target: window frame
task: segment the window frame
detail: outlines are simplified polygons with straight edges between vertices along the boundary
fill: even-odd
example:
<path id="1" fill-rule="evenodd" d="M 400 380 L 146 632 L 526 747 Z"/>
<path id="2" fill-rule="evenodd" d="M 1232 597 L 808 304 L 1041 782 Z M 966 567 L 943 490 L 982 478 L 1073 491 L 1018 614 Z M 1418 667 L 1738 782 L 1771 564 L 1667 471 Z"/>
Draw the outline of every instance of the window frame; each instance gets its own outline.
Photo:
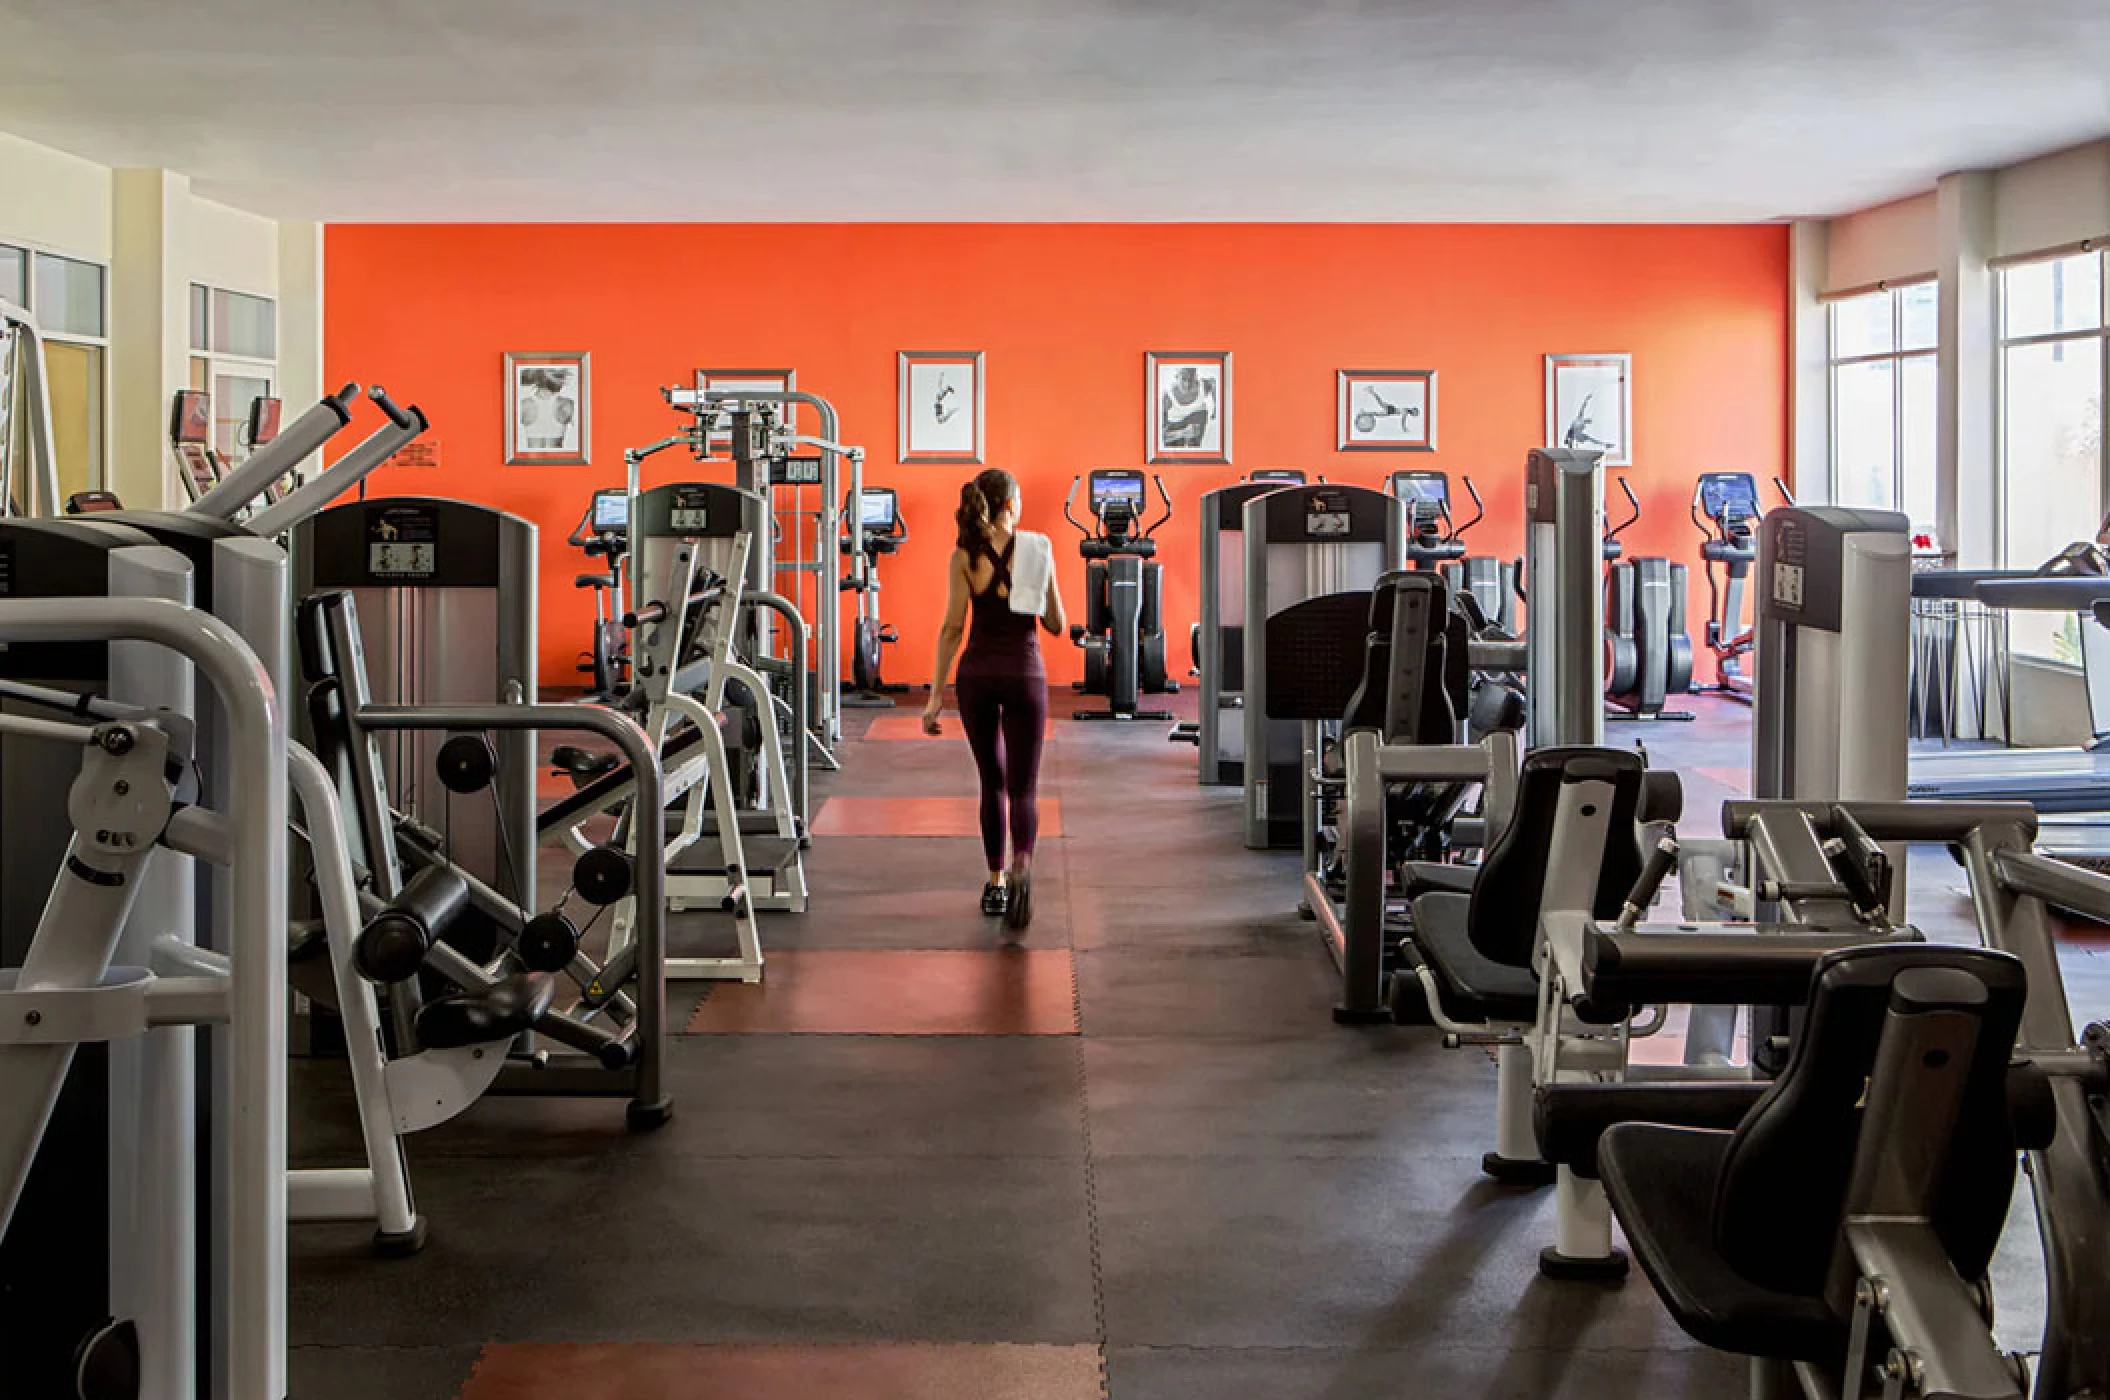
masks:
<path id="1" fill-rule="evenodd" d="M 1903 368 L 1908 361 L 1935 361 L 1939 352 L 1939 313 L 1937 301 L 1937 333 L 1935 343 L 1919 348 L 1905 349 L 1905 298 L 1900 294 L 1910 289 L 1939 283 L 1935 276 L 1882 281 L 1875 286 L 1828 297 L 1826 307 L 1826 349 L 1827 462 L 1831 500 L 1839 499 L 1839 441 L 1840 425 L 1838 373 L 1842 368 L 1881 363 L 1891 366 L 1891 510 L 1905 512 L 1910 497 L 1905 478 L 1906 415 Z M 1844 302 L 1875 295 L 1886 297 L 1891 320 L 1890 349 L 1844 356 L 1838 355 L 1838 307 Z M 1937 521 L 1912 521 L 1914 527 L 1939 525 Z"/>
<path id="2" fill-rule="evenodd" d="M 111 265 L 109 259 L 89 256 L 9 235 L 0 242 L 25 253 L 23 306 L 36 318 L 44 341 L 95 348 L 101 352 L 99 393 L 101 422 L 95 457 L 89 464 L 89 490 L 108 490 L 113 397 L 111 365 Z M 101 313 L 99 319 L 105 333 L 99 335 L 87 335 L 56 330 L 46 324 L 37 300 L 37 262 L 46 257 L 92 266 L 100 272 Z"/>
<path id="3" fill-rule="evenodd" d="M 230 293 L 262 301 L 271 306 L 273 321 L 273 345 L 277 346 L 278 297 L 254 292 L 193 281 L 188 284 L 187 307 L 198 292 L 203 292 L 203 315 L 186 336 L 190 343 L 187 357 L 194 379 L 202 366 L 202 386 L 216 422 L 220 407 L 214 399 L 214 383 L 220 377 L 248 377 L 264 379 L 275 397 L 281 388 L 277 357 L 265 358 L 218 351 L 213 348 L 215 293 Z"/>
<path id="4" fill-rule="evenodd" d="M 1996 335 L 1994 376 L 1997 489 L 1995 522 L 1998 568 L 2036 567 L 2043 560 L 2015 561 L 2009 554 L 2011 464 L 2009 460 L 2009 350 L 2014 349 L 2094 341 L 2098 343 L 2097 453 L 2099 522 L 2110 507 L 2110 247 L 2085 243 L 2036 255 L 2002 260 L 1995 270 L 1993 292 Z M 2010 337 L 2006 333 L 2009 293 L 2006 275 L 2015 268 L 2070 259 L 2076 256 L 2095 257 L 2099 263 L 2097 324 L 2093 327 L 2046 331 Z M 2020 654 L 2032 663 L 2078 674 L 2082 669 L 2079 663 L 2028 650 Z"/>

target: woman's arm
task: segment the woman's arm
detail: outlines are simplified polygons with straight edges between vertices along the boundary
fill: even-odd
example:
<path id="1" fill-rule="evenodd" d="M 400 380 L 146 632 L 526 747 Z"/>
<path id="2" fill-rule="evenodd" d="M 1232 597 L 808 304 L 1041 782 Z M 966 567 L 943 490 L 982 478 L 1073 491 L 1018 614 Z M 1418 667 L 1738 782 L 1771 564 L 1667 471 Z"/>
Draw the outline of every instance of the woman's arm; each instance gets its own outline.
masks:
<path id="1" fill-rule="evenodd" d="M 1040 622 L 1048 633 L 1059 637 L 1066 631 L 1066 612 L 1059 586 L 1059 571 L 1051 569 L 1048 581 L 1047 594 Z"/>
<path id="2" fill-rule="evenodd" d="M 965 551 L 955 549 L 950 560 L 946 609 L 938 639 L 934 673 L 925 710 L 926 728 L 930 727 L 943 707 L 945 685 L 964 636 L 970 596 L 969 564 Z"/>

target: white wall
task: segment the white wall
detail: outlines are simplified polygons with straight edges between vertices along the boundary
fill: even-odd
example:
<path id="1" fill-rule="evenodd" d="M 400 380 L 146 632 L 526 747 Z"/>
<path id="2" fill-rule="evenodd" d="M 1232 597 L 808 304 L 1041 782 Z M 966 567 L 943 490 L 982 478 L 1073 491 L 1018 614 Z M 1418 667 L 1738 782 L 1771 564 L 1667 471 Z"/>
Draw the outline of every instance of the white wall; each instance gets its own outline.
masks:
<path id="1" fill-rule="evenodd" d="M 1939 268 L 1935 194 L 1930 192 L 1837 218 L 1828 222 L 1828 263 L 1822 287 L 1831 294 L 1870 287 L 1879 282 L 1921 279 L 1934 276 Z"/>
<path id="2" fill-rule="evenodd" d="M 0 133 L 0 237 L 0 241 L 22 243 L 99 262 L 108 261 L 112 244 L 112 188 L 109 168 Z"/>

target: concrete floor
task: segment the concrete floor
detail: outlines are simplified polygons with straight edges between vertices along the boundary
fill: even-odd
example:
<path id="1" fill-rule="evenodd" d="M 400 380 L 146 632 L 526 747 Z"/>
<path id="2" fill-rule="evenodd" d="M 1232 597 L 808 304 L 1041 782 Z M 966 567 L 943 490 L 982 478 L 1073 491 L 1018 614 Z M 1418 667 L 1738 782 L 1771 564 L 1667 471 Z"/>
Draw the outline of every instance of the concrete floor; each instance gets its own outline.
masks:
<path id="1" fill-rule="evenodd" d="M 1486 1051 L 1444 1051 L 1434 1032 L 1333 1025 L 1331 967 L 1296 907 L 1296 855 L 1241 849 L 1238 793 L 1196 787 L 1193 749 L 1165 744 L 1164 727 L 1057 722 L 1042 789 L 1062 802 L 1063 834 L 1043 848 L 1028 956 L 1008 950 L 976 911 L 980 853 L 968 837 L 841 835 L 815 841 L 811 914 L 769 916 L 762 934 L 777 958 L 760 992 L 680 990 L 673 1023 L 753 1032 L 683 1035 L 670 1054 L 676 1121 L 652 1136 L 628 1136 L 614 1103 L 493 1100 L 409 1143 L 430 1245 L 412 1260 L 375 1261 L 359 1227 L 296 1227 L 292 1249 L 293 1392 L 306 1400 L 828 1396 L 1315 1400 L 1435 1394 L 1521 1398 L 1730 1393 L 1744 1385 L 1743 1363 L 1692 1346 L 1638 1277 L 1623 1286 L 1548 1283 L 1535 1268 L 1552 1219 L 1549 1194 L 1497 1189 L 1478 1170 L 1492 1133 L 1495 1069 Z M 975 777 L 963 742 L 876 737 L 845 743 L 843 773 L 818 780 L 827 796 L 900 803 L 971 796 Z M 1695 821 L 1741 784 L 1747 710 L 1695 696 L 1700 724 L 1612 727 L 1685 774 Z M 296 1157 L 344 1162 L 349 1138 L 341 1065 L 297 1065 Z M 2110 1014 L 2110 957 L 2080 940 L 2069 950 L 2077 1000 Z M 1913 903 L 1954 923 L 1960 872 L 1922 860 Z"/>

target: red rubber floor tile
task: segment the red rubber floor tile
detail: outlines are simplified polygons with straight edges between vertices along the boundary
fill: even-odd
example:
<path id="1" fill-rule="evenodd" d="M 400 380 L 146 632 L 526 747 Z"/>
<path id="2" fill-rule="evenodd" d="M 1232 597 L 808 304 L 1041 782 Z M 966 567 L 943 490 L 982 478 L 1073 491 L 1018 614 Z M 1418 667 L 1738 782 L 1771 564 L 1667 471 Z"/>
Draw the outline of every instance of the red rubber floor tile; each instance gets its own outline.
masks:
<path id="1" fill-rule="evenodd" d="M 1074 966 L 1068 949 L 992 948 L 988 950 L 801 950 L 770 954 L 761 984 L 715 983 L 687 1027 L 690 1034 L 995 1035 L 1057 1036 L 1077 1034 Z M 998 936 L 992 920 L 992 946 Z"/>
<path id="2" fill-rule="evenodd" d="M 1087 1346 L 870 1344 L 824 1345 L 506 1344 L 487 1345 L 459 1400 L 809 1400 L 1085 1400 L 1099 1400 L 1105 1394 L 1098 1348 Z"/>
<path id="3" fill-rule="evenodd" d="M 928 797 L 832 796 L 825 799 L 811 822 L 814 836 L 921 837 L 980 837 L 978 799 L 971 797 Z M 1063 836 L 1060 799 L 1042 797 L 1039 801 L 1039 838 L 1046 840 Z"/>

